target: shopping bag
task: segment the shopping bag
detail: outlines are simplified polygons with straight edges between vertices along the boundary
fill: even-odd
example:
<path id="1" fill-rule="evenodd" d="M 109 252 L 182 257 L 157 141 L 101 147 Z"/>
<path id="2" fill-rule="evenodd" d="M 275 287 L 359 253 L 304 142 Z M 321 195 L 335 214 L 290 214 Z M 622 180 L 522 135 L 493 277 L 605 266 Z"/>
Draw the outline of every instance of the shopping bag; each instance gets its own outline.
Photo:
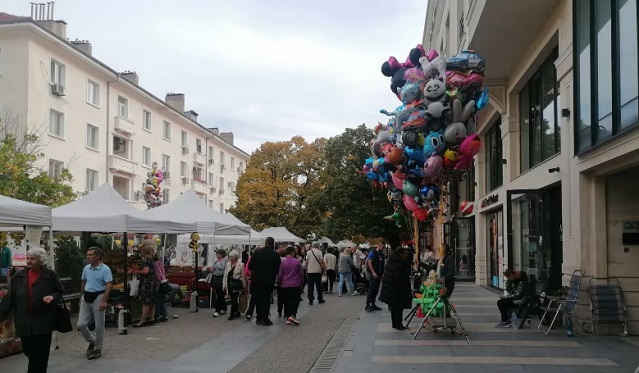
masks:
<path id="1" fill-rule="evenodd" d="M 67 308 L 63 298 L 61 298 L 57 306 L 55 314 L 55 330 L 61 333 L 67 333 L 72 331 L 73 327 L 71 322 L 70 313 L 69 309 Z"/>
<path id="2" fill-rule="evenodd" d="M 139 280 L 137 276 L 135 274 L 129 282 L 130 290 L 130 296 L 135 297 L 137 297 L 139 294 Z"/>

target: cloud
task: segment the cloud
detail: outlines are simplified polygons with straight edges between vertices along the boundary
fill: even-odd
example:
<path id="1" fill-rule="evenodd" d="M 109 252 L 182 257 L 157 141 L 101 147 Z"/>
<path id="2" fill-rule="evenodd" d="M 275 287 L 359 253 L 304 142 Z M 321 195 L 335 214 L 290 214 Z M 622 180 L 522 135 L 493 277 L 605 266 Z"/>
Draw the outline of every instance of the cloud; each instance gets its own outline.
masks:
<path id="1" fill-rule="evenodd" d="M 365 122 L 371 127 L 387 118 L 379 113 L 379 109 L 393 110 L 399 103 L 389 90 L 389 79 L 380 74 L 380 66 L 391 54 L 404 61 L 409 50 L 421 41 L 427 5 L 423 0 L 404 0 L 397 2 L 382 0 L 267 1 L 259 0 L 191 0 L 187 2 L 168 0 L 143 1 L 111 0 L 106 11 L 103 1 L 56 0 L 56 18 L 67 21 L 69 38 L 89 39 L 93 44 L 94 55 L 117 70 L 136 70 L 140 76 L 141 85 L 161 98 L 168 91 L 185 93 L 187 109 L 193 109 L 200 114 L 200 122 L 207 127 L 219 127 L 221 131 L 233 131 L 236 144 L 249 154 L 264 141 L 283 141 L 300 134 L 308 140 L 338 135 L 345 129 Z M 20 0 L 3 3 L 3 11 L 16 14 L 29 14 L 28 2 Z"/>

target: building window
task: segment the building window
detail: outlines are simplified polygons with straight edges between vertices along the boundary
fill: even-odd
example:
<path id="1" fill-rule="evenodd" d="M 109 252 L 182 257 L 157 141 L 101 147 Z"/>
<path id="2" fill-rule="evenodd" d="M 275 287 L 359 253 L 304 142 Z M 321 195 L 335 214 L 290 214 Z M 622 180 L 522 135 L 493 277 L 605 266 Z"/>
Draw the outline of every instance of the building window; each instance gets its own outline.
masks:
<path id="1" fill-rule="evenodd" d="M 50 75 L 50 84 L 57 84 L 65 86 L 66 76 L 66 70 L 65 65 L 51 58 L 51 62 L 50 66 L 51 70 Z"/>
<path id="2" fill-rule="evenodd" d="M 96 188 L 98 181 L 98 171 L 86 168 L 86 191 L 92 191 Z"/>
<path id="3" fill-rule="evenodd" d="M 225 163 L 225 153 L 222 151 L 221 150 L 219 154 L 220 156 L 220 165 L 224 165 Z"/>
<path id="4" fill-rule="evenodd" d="M 99 107 L 100 103 L 100 85 L 97 83 L 89 79 L 87 82 L 87 103 L 94 105 Z"/>
<path id="5" fill-rule="evenodd" d="M 559 98 L 556 81 L 556 73 L 554 62 L 557 58 L 557 48 L 555 48 L 550 55 L 542 64 L 519 94 L 520 116 L 520 140 L 521 162 L 521 172 L 525 172 L 560 152 L 560 130 L 557 115 L 557 103 Z"/>
<path id="6" fill-rule="evenodd" d="M 164 175 L 165 178 L 170 178 L 170 156 L 165 154 L 162 154 L 162 168 Z"/>
<path id="7" fill-rule="evenodd" d="M 162 198 L 163 204 L 167 204 L 170 203 L 170 190 L 166 188 L 163 188 L 162 194 Z"/>
<path id="8" fill-rule="evenodd" d="M 225 179 L 222 177 L 220 177 L 219 180 L 219 186 L 220 194 L 224 194 L 224 186 Z"/>
<path id="9" fill-rule="evenodd" d="M 49 176 L 53 178 L 57 178 L 61 176 L 64 169 L 64 163 L 53 159 L 49 159 L 49 173 L 48 171 Z"/>
<path id="10" fill-rule="evenodd" d="M 181 146 L 183 147 L 187 147 L 188 145 L 188 135 L 186 131 L 181 131 Z"/>
<path id="11" fill-rule="evenodd" d="M 126 139 L 117 136 L 113 136 L 113 154 L 126 159 L 129 159 L 128 142 Z"/>
<path id="12" fill-rule="evenodd" d="M 181 162 L 180 167 L 180 177 L 183 178 L 188 178 L 188 164 L 185 162 Z"/>
<path id="13" fill-rule="evenodd" d="M 220 203 L 220 211 L 221 213 L 225 213 L 224 207 L 224 203 Z"/>
<path id="14" fill-rule="evenodd" d="M 143 129 L 149 131 L 151 131 L 151 114 L 149 111 L 145 110 L 143 110 Z"/>
<path id="15" fill-rule="evenodd" d="M 637 13 L 637 0 L 601 0 L 595 1 L 575 0 L 574 22 L 575 41 L 574 46 L 576 79 L 575 90 L 576 105 L 575 132 L 575 150 L 578 154 L 617 135 L 639 123 L 639 67 Z"/>
<path id="16" fill-rule="evenodd" d="M 121 96 L 118 96 L 118 116 L 125 119 L 128 119 L 128 99 L 125 98 Z"/>
<path id="17" fill-rule="evenodd" d="M 244 163 L 240 161 L 239 164 L 239 168 L 240 172 L 244 172 Z"/>
<path id="18" fill-rule="evenodd" d="M 196 139 L 196 150 L 198 154 L 202 154 L 202 140 L 200 139 Z"/>
<path id="19" fill-rule="evenodd" d="M 149 167 L 150 167 L 151 161 L 151 149 L 147 147 L 143 146 L 142 149 L 142 165 Z"/>
<path id="20" fill-rule="evenodd" d="M 171 123 L 167 121 L 164 121 L 163 124 L 163 139 L 170 141 L 171 139 Z"/>
<path id="21" fill-rule="evenodd" d="M 202 168 L 194 166 L 192 176 L 193 174 L 193 179 L 198 182 L 203 184 L 206 183 L 204 179 L 204 173 L 202 169 Z"/>
<path id="22" fill-rule="evenodd" d="M 503 184 L 503 174 L 502 151 L 502 141 L 500 128 L 501 124 L 501 118 L 499 118 L 492 126 L 485 135 L 486 167 L 486 192 L 489 192 L 499 187 Z"/>
<path id="23" fill-rule="evenodd" d="M 99 128 L 90 124 L 87 124 L 87 129 L 86 146 L 91 149 L 96 150 L 98 150 L 99 144 Z"/>
<path id="24" fill-rule="evenodd" d="M 214 187 L 214 174 L 211 172 L 209 172 L 208 175 L 208 183 L 209 187 Z"/>
<path id="25" fill-rule="evenodd" d="M 236 158 L 232 157 L 230 159 L 230 166 L 232 171 L 235 171 L 235 159 Z"/>
<path id="26" fill-rule="evenodd" d="M 50 111 L 49 134 L 57 137 L 64 138 L 64 118 L 65 120 L 64 114 L 55 110 L 51 109 Z"/>

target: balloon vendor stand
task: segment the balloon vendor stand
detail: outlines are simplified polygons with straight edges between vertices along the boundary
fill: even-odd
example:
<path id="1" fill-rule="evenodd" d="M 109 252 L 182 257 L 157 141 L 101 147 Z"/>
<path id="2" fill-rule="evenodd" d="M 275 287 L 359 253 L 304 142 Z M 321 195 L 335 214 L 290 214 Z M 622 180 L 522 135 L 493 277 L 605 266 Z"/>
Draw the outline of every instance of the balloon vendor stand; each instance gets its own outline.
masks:
<path id="1" fill-rule="evenodd" d="M 421 286 L 422 294 L 414 299 L 415 306 L 404 320 L 408 319 L 407 327 L 415 316 L 421 317 L 424 310 L 428 310 L 423 317 L 424 318 L 417 329 L 411 332 L 413 335 L 413 340 L 415 340 L 423 328 L 427 326 L 431 328 L 435 333 L 441 330 L 450 330 L 453 334 L 464 335 L 469 345 L 473 345 L 454 306 L 444 292 L 444 288 L 440 282 Z"/>

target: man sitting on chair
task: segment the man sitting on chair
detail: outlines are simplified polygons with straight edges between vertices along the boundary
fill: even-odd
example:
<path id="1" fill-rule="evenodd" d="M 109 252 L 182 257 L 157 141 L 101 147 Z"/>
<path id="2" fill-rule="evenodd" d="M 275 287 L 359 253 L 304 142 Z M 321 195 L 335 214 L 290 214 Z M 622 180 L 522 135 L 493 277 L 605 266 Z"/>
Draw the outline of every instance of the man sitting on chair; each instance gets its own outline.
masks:
<path id="1" fill-rule="evenodd" d="M 494 326 L 505 328 L 511 327 L 511 321 L 508 315 L 508 309 L 518 309 L 522 304 L 530 299 L 530 283 L 528 275 L 522 271 L 512 271 L 511 269 L 507 269 L 504 273 L 507 279 L 507 286 L 508 294 L 502 297 L 496 302 L 501 314 L 501 322 L 500 322 Z"/>

